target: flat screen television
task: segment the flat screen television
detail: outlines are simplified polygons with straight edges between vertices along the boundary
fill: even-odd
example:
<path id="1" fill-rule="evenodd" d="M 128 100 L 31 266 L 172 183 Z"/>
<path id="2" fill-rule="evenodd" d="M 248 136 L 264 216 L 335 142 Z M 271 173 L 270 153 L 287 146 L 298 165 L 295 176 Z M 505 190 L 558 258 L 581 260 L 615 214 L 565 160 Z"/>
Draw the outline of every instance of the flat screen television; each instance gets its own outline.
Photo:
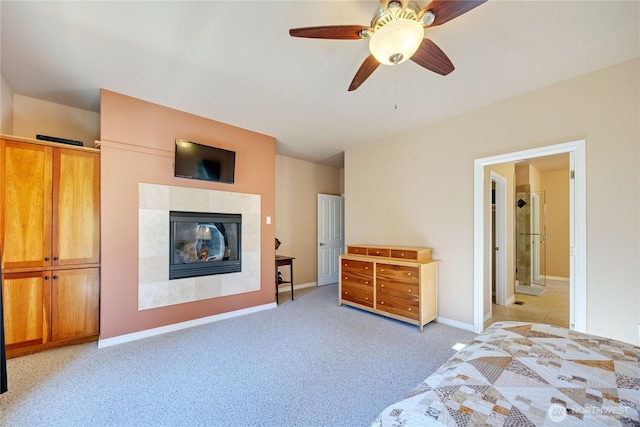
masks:
<path id="1" fill-rule="evenodd" d="M 210 181 L 233 184 L 235 173 L 235 160 L 236 152 L 223 149 L 199 144 L 181 139 L 176 139 L 175 148 L 175 155 L 174 176 L 179 177 L 193 179 Z"/>

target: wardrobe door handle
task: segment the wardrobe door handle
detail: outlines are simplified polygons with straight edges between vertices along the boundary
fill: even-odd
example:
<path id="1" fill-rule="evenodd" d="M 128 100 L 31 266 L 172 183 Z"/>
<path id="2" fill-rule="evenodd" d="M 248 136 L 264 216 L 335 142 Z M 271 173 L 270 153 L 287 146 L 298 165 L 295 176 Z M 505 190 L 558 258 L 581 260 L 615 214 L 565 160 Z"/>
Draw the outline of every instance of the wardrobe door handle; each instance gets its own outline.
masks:
<path id="1" fill-rule="evenodd" d="M 44 279 L 45 280 L 49 280 L 49 276 L 45 276 Z"/>

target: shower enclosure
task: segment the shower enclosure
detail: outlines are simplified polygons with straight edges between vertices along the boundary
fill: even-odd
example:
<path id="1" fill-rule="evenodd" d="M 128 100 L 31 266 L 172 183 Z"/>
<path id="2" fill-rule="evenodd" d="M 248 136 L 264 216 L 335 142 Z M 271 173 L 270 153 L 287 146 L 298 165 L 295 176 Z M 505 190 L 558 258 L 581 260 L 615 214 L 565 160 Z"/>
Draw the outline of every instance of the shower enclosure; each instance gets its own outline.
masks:
<path id="1" fill-rule="evenodd" d="M 516 283 L 522 286 L 529 286 L 533 285 L 546 286 L 546 206 L 545 191 L 535 192 L 523 191 L 515 194 L 516 205 L 515 209 L 516 255 Z"/>

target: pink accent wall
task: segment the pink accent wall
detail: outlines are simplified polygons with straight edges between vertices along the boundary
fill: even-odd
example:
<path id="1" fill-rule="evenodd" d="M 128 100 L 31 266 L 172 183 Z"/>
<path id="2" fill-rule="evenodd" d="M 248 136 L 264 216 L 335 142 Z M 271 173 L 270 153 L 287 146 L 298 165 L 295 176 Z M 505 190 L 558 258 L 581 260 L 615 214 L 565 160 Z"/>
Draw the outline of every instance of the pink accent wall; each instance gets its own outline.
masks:
<path id="1" fill-rule="evenodd" d="M 109 338 L 223 313 L 275 302 L 274 278 L 275 274 L 274 257 L 275 220 L 268 226 L 265 221 L 266 215 L 275 218 L 275 138 L 109 91 L 102 89 L 101 94 L 101 310 L 101 339 Z M 187 187 L 261 195 L 261 282 L 260 291 L 203 300 L 142 311 L 138 310 L 138 183 L 143 183 Z M 236 151 L 236 165 L 235 184 L 222 184 L 173 177 L 174 145 L 177 138 Z"/>

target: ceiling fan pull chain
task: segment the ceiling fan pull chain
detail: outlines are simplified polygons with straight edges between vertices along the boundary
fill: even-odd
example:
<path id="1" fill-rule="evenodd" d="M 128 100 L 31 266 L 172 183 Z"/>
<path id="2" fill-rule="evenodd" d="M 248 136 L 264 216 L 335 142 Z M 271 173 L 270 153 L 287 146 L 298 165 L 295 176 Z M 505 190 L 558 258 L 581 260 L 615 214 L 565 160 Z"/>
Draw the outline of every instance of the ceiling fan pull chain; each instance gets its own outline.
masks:
<path id="1" fill-rule="evenodd" d="M 395 108 L 397 111 L 397 91 L 398 93 L 397 86 L 397 78 L 398 68 L 396 64 L 394 67 L 395 68 L 394 73 L 394 80 L 395 98 L 394 102 L 395 104 Z"/>

